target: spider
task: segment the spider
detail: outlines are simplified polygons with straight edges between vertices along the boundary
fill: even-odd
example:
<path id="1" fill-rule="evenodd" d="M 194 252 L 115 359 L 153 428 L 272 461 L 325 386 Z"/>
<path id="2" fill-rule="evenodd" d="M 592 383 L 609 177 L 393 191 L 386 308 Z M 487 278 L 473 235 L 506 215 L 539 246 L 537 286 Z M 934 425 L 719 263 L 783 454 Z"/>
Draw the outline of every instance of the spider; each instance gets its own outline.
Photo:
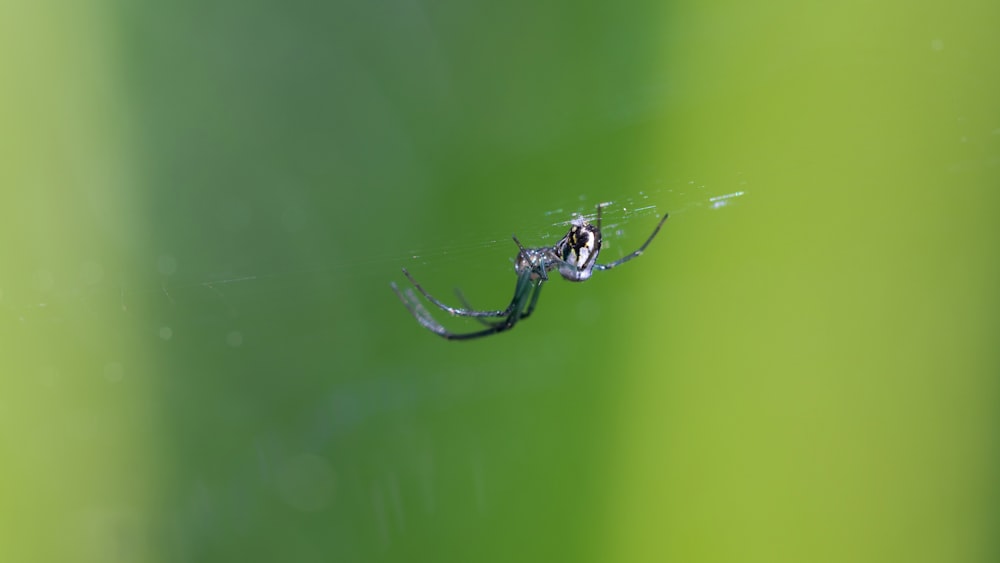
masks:
<path id="1" fill-rule="evenodd" d="M 488 328 L 466 333 L 454 333 L 447 330 L 426 310 L 411 289 L 402 293 L 395 283 L 391 283 L 392 288 L 410 312 L 423 327 L 446 339 L 453 340 L 467 340 L 499 333 L 513 328 L 517 322 L 530 316 L 536 307 L 542 286 L 548 279 L 548 271 L 557 270 L 567 281 L 582 282 L 590 278 L 594 270 L 609 270 L 641 255 L 657 234 L 669 215 L 664 214 L 649 237 L 638 249 L 614 262 L 602 265 L 596 262 L 602 244 L 601 225 L 601 203 L 597 207 L 596 226 L 582 217 L 573 221 L 568 233 L 554 246 L 531 248 L 524 247 L 515 235 L 511 237 L 519 249 L 514 265 L 517 280 L 513 297 L 509 305 L 504 310 L 476 310 L 471 307 L 460 291 L 455 290 L 463 307 L 451 307 L 432 296 L 403 268 L 403 273 L 415 288 L 431 303 L 454 316 L 472 317 Z"/>

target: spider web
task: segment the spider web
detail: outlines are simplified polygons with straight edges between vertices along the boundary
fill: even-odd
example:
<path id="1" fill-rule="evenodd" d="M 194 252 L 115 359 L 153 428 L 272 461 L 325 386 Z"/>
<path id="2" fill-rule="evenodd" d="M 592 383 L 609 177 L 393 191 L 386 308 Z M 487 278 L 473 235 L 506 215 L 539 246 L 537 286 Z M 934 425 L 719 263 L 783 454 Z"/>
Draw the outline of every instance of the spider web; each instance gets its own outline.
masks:
<path id="1" fill-rule="evenodd" d="M 602 251 L 609 260 L 621 257 L 643 241 L 648 232 L 663 213 L 668 213 L 675 219 L 688 215 L 719 210 L 736 205 L 746 194 L 747 180 L 739 179 L 730 185 L 716 186 L 695 180 L 675 181 L 660 181 L 650 189 L 622 193 L 610 199 L 606 193 L 597 194 L 602 200 L 585 193 L 569 199 L 553 202 L 541 211 L 520 219 L 513 227 L 505 225 L 505 230 L 449 235 L 449 241 L 408 249 L 407 255 L 387 257 L 389 261 L 408 267 L 415 264 L 428 269 L 450 269 L 453 263 L 468 264 L 470 260 L 496 249 L 509 258 L 496 266 L 506 271 L 517 250 L 511 238 L 511 228 L 525 246 L 534 247 L 554 244 L 563 237 L 572 222 L 581 217 L 591 221 L 596 220 L 596 208 L 599 203 L 602 207 L 602 230 L 605 235 Z M 476 268 L 493 269 L 489 263 L 477 264 Z M 638 231 L 632 232 L 632 226 L 637 226 Z"/>
<path id="2" fill-rule="evenodd" d="M 478 229 L 474 232 L 440 234 L 419 240 L 419 244 L 378 253 L 366 253 L 364 259 L 332 259 L 306 268 L 241 271 L 225 271 L 185 277 L 178 275 L 180 259 L 168 253 L 156 256 L 154 268 L 108 274 L 97 263 L 84 263 L 82 276 L 85 282 L 68 289 L 39 292 L 45 297 L 35 300 L 0 290 L 0 315 L 18 323 L 58 321 L 77 308 L 93 316 L 117 312 L 128 314 L 147 309 L 188 305 L 231 310 L 233 295 L 279 300 L 289 291 L 308 291 L 318 295 L 344 277 L 365 277 L 367 281 L 386 284 L 399 277 L 400 266 L 421 271 L 421 278 L 455 273 L 456 268 L 473 269 L 477 275 L 495 277 L 498 272 L 509 272 L 517 248 L 511 240 L 511 227 L 505 225 L 503 230 Z M 639 245 L 657 219 L 667 212 L 674 221 L 685 216 L 715 211 L 736 205 L 746 194 L 746 179 L 719 185 L 693 180 L 657 180 L 647 189 L 620 193 L 610 198 L 583 194 L 550 202 L 540 210 L 520 216 L 512 227 L 523 244 L 535 247 L 555 244 L 566 232 L 569 225 L 579 217 L 595 220 L 597 204 L 602 206 L 605 260 L 617 259 Z M 36 273 L 38 287 L 52 286 L 51 274 L 42 269 Z M 158 337 L 169 340 L 171 333 L 169 325 L 157 328 Z"/>
<path id="3" fill-rule="evenodd" d="M 609 263 L 631 253 L 647 240 L 653 228 L 664 213 L 669 213 L 673 221 L 734 206 L 746 195 L 747 181 L 739 179 L 732 185 L 714 188 L 708 183 L 691 180 L 665 182 L 653 189 L 619 194 L 617 198 L 599 200 L 583 194 L 540 212 L 541 221 L 523 226 L 515 233 L 525 247 L 551 246 L 557 243 L 566 233 L 570 225 L 581 218 L 591 222 L 596 222 L 598 205 L 601 209 L 603 242 L 600 263 Z M 403 264 L 433 296 L 449 303 L 464 303 L 466 308 L 479 309 L 475 304 L 481 303 L 489 309 L 502 309 L 507 301 L 496 301 L 497 295 L 506 297 L 513 272 L 511 267 L 519 251 L 510 236 L 477 237 L 479 244 L 447 247 L 435 252 L 415 252 Z M 424 300 L 407 280 L 397 280 L 400 296 L 420 323 L 436 332 L 452 324 L 446 312 L 438 311 L 436 307 L 426 308 Z M 474 305 L 465 299 L 465 293 L 475 294 Z M 579 307 L 586 307 L 586 302 L 580 302 Z"/>

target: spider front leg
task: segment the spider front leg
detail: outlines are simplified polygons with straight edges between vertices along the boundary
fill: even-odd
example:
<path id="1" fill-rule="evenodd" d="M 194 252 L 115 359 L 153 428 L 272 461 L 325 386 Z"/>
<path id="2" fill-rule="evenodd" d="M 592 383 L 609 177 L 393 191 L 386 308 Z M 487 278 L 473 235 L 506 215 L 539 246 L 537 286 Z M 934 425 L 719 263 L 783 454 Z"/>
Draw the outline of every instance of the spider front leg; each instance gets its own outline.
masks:
<path id="1" fill-rule="evenodd" d="M 518 321 L 528 316 L 521 311 L 530 293 L 531 296 L 529 310 L 533 308 L 540 290 L 542 281 L 532 280 L 526 275 L 519 278 L 514 299 L 512 303 L 512 313 L 504 320 L 493 323 L 479 318 L 475 319 L 489 327 L 480 331 L 469 333 L 458 334 L 445 331 L 444 333 L 438 332 L 440 336 L 452 340 L 467 340 L 500 333 L 512 329 Z"/>
<path id="2" fill-rule="evenodd" d="M 393 282 L 392 287 L 406 307 L 422 326 L 446 339 L 453 340 L 465 340 L 494 334 L 511 329 L 523 316 L 523 310 L 531 295 L 528 314 L 535 304 L 541 284 L 540 280 L 532 280 L 529 274 L 525 273 L 519 276 L 511 304 L 508 308 L 511 312 L 505 320 L 493 323 L 477 318 L 481 322 L 487 325 L 487 329 L 470 333 L 454 333 L 449 331 L 431 316 L 419 301 L 412 289 L 403 294 Z"/>
<path id="3" fill-rule="evenodd" d="M 519 320 L 523 320 L 530 316 L 535 309 L 544 280 L 539 280 L 536 284 L 530 300 L 525 310 L 520 313 Z M 459 288 L 455 289 L 456 296 L 465 308 L 470 310 L 474 308 Z M 488 321 L 481 317 L 475 317 L 475 320 L 486 326 L 494 326 L 503 322 L 499 323 Z"/>
<path id="4" fill-rule="evenodd" d="M 608 270 L 618 266 L 628 261 L 641 255 L 656 236 L 660 230 L 662 226 L 669 216 L 666 212 L 659 221 L 652 233 L 648 238 L 638 249 L 614 262 L 607 264 L 595 264 L 594 267 L 599 270 Z M 600 222 L 600 207 L 598 207 L 598 225 Z"/>
<path id="5" fill-rule="evenodd" d="M 463 292 L 459 288 L 455 288 L 454 292 L 457 298 L 462 305 L 465 309 L 474 310 L 474 308 L 465 296 Z M 488 326 L 495 326 L 497 323 L 489 321 L 482 317 L 473 317 L 476 321 L 483 325 Z"/>
<path id="6" fill-rule="evenodd" d="M 443 310 L 454 316 L 483 317 L 505 317 L 509 315 L 513 309 L 514 305 L 513 301 L 505 310 L 482 311 L 478 311 L 466 308 L 458 308 L 452 307 L 440 301 L 428 293 L 410 274 L 404 267 L 402 271 L 407 278 L 413 285 L 427 300 Z"/>

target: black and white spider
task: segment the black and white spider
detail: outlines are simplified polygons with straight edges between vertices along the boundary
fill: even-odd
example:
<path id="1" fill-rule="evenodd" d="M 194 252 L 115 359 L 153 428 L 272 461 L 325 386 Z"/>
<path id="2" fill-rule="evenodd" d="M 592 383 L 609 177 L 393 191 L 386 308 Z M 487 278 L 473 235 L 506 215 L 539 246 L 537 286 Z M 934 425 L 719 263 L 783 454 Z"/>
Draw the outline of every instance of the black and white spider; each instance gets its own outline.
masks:
<path id="1" fill-rule="evenodd" d="M 548 280 L 548 272 L 556 270 L 567 280 L 577 282 L 587 281 L 595 270 L 609 270 L 641 255 L 659 231 L 669 215 L 664 214 L 650 236 L 638 249 L 614 262 L 603 264 L 596 263 L 602 245 L 601 224 L 601 205 L 597 205 L 596 226 L 581 217 L 572 222 L 569 232 L 553 247 L 525 248 L 514 235 L 513 239 L 520 250 L 514 264 L 517 277 L 514 295 L 509 305 L 504 310 L 473 310 L 459 292 L 458 296 L 463 304 L 462 308 L 448 306 L 431 295 L 403 268 L 403 273 L 418 291 L 431 303 L 454 316 L 471 317 L 486 325 L 485 329 L 468 333 L 452 333 L 445 329 L 424 307 L 411 289 L 402 293 L 394 282 L 390 285 L 407 308 L 422 326 L 444 338 L 454 340 L 470 339 L 499 333 L 513 328 L 517 322 L 531 315 L 537 303 L 542 285 Z"/>

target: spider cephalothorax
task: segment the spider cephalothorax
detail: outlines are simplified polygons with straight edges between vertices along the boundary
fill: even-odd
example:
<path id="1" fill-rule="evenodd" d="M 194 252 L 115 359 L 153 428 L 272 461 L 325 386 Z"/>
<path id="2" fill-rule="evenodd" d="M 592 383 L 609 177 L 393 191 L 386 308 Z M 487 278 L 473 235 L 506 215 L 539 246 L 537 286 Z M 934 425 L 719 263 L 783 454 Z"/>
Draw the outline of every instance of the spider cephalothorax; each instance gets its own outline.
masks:
<path id="1" fill-rule="evenodd" d="M 520 320 L 529 316 L 536 306 L 542 285 L 548 280 L 548 272 L 555 269 L 568 281 L 584 281 L 590 278 L 594 270 L 609 270 L 641 255 L 659 231 L 668 216 L 664 214 L 652 233 L 639 249 L 609 264 L 597 264 L 596 260 L 601 248 L 601 205 L 597 205 L 596 225 L 590 223 L 581 217 L 573 222 L 568 233 L 553 247 L 525 248 L 514 235 L 519 252 L 514 262 L 517 281 L 513 298 L 505 310 L 476 310 L 467 304 L 459 292 L 459 297 L 463 302 L 464 308 L 450 307 L 427 293 L 404 268 L 403 273 L 420 293 L 431 303 L 454 316 L 473 317 L 488 327 L 484 330 L 458 334 L 450 332 L 431 316 L 410 289 L 404 295 L 393 282 L 392 287 L 407 308 L 422 326 L 447 339 L 469 339 L 509 330 Z"/>
<path id="2" fill-rule="evenodd" d="M 559 259 L 554 247 L 528 248 L 521 247 L 521 251 L 515 259 L 514 263 L 515 271 L 519 276 L 523 274 L 529 274 L 532 279 L 547 279 L 547 272 L 555 268 Z"/>

